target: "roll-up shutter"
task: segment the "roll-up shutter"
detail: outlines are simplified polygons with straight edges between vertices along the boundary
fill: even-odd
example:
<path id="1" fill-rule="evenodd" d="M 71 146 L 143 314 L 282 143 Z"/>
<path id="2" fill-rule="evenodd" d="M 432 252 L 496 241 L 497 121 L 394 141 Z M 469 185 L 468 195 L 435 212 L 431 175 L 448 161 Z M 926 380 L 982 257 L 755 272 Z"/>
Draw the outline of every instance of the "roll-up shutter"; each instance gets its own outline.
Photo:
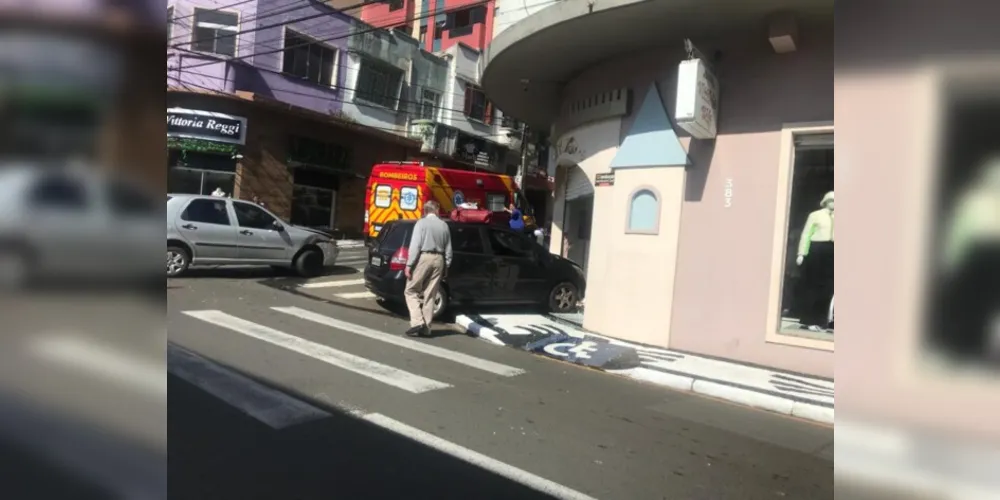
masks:
<path id="1" fill-rule="evenodd" d="M 579 167 L 570 167 L 566 184 L 566 191 L 565 200 L 569 201 L 589 195 L 593 195 L 594 191 L 593 185 L 585 172 Z"/>

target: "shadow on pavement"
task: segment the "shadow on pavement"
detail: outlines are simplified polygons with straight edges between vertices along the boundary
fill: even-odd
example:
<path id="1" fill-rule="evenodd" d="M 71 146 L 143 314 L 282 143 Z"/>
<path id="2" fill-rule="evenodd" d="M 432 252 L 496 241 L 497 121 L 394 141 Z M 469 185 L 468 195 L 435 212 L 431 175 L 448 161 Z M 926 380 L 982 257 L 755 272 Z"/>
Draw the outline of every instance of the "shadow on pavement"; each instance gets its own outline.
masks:
<path id="1" fill-rule="evenodd" d="M 280 430 L 270 428 L 176 377 L 168 376 L 169 418 L 169 490 L 172 497 L 188 500 L 317 499 L 344 498 L 387 499 L 414 498 L 454 499 L 547 499 L 551 497 L 344 413 L 332 411 L 328 418 Z"/>

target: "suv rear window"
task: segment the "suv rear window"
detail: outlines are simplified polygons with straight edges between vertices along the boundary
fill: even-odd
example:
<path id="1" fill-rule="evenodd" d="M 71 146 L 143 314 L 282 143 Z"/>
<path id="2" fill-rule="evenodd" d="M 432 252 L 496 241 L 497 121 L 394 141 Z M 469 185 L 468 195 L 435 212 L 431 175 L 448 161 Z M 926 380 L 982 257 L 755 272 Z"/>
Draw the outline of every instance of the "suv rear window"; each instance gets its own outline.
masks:
<path id="1" fill-rule="evenodd" d="M 405 245 L 408 236 L 413 224 L 390 223 L 385 226 L 378 236 L 376 240 L 380 249 L 395 250 Z"/>

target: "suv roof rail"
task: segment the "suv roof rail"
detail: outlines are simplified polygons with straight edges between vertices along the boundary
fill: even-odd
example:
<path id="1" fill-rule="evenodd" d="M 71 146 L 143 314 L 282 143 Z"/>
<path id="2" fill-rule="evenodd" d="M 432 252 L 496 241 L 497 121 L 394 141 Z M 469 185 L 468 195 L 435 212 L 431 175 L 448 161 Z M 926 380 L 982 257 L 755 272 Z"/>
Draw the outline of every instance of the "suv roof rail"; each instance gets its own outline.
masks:
<path id="1" fill-rule="evenodd" d="M 424 162 L 422 161 L 383 161 L 382 164 L 388 164 L 409 165 L 413 165 L 424 166 Z"/>

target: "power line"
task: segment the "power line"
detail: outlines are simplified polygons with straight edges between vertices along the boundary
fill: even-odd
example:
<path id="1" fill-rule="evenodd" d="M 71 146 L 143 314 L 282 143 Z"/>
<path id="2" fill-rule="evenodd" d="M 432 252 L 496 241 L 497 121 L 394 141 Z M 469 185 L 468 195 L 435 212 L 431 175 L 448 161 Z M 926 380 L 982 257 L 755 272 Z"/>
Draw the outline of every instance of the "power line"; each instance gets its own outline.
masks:
<path id="1" fill-rule="evenodd" d="M 237 2 L 236 2 L 211 9 L 204 9 L 202 10 L 215 11 L 219 11 L 227 9 L 252 2 L 258 1 L 256 0 L 242 0 Z M 189 18 L 195 16 L 192 14 L 175 18 L 173 19 L 177 20 Z M 172 5 L 168 7 L 176 7 L 176 5 Z"/>
<path id="2" fill-rule="evenodd" d="M 272 89 L 272 91 L 291 95 L 298 95 L 323 101 L 343 103 L 371 107 L 378 109 L 384 109 L 386 108 L 375 103 L 360 103 L 330 96 L 319 96 L 308 93 L 290 90 L 276 89 Z M 420 101 L 415 101 L 399 97 L 395 98 L 386 94 L 382 94 L 377 97 L 388 97 L 397 101 L 402 105 L 414 104 L 420 106 L 426 105 L 432 108 L 453 113 L 459 113 L 463 116 L 467 116 L 464 109 L 461 110 L 439 105 L 428 105 Z M 226 77 L 222 77 L 195 72 L 189 72 L 194 75 L 203 78 L 226 81 Z M 497 137 L 506 136 L 508 132 L 502 132 L 483 135 L 473 134 L 482 137 Z M 397 109 L 396 112 L 402 112 L 411 116 L 419 116 L 419 114 L 411 113 L 404 109 Z M 168 74 L 168 77 L 177 81 L 182 85 L 188 85 L 179 78 Z M 255 68 L 269 72 L 285 76 L 286 74 L 272 70 L 260 68 Z M 194 84 L 190 84 L 205 90 L 216 92 L 215 89 Z M 346 86 L 336 87 L 346 91 L 352 91 L 357 93 L 357 89 L 353 89 Z M 492 122 L 486 125 L 493 126 Z"/>
<path id="3" fill-rule="evenodd" d="M 228 32 L 224 35 L 219 35 L 212 38 L 198 41 L 217 40 L 223 38 L 233 37 L 234 38 L 240 35 L 277 27 L 281 27 L 291 23 L 311 20 L 332 15 L 334 12 L 319 12 L 305 16 L 272 24 L 255 26 L 250 29 Z M 349 10 L 366 6 L 367 2 L 346 7 L 344 10 Z M 178 46 L 184 44 L 174 44 L 172 48 L 179 48 Z M 301 7 L 297 7 L 291 10 L 297 10 Z M 186 43 L 193 44 L 194 40 Z M 285 11 L 284 13 L 292 11 Z"/>
<path id="4" fill-rule="evenodd" d="M 214 89 L 193 83 L 182 82 L 180 79 L 174 76 L 167 77 L 176 81 L 181 87 L 188 88 L 192 87 L 210 92 L 217 95 L 232 95 L 227 93 L 218 91 Z M 383 127 L 379 127 L 371 125 L 367 125 L 360 123 L 353 123 L 360 127 L 365 127 L 377 130 L 383 130 L 388 132 L 392 132 L 401 137 L 406 137 L 400 134 L 399 128 Z M 499 137 L 508 136 L 507 132 L 499 132 L 501 133 L 483 135 L 475 134 L 467 134 L 481 138 Z M 347 103 L 351 102 L 338 99 L 328 98 L 323 98 L 331 101 Z M 282 104 L 297 107 L 293 104 L 283 102 Z M 441 124 L 441 125 L 458 130 L 456 127 L 450 127 L 447 125 Z M 310 95 L 308 97 L 316 97 Z M 289 93 L 287 90 L 285 93 Z"/>
<path id="5" fill-rule="evenodd" d="M 411 138 L 401 135 L 399 130 L 395 128 L 378 127 L 374 126 L 366 125 L 359 123 L 349 123 L 348 126 L 353 125 L 364 129 L 368 129 L 386 131 L 405 139 L 411 139 Z M 219 93 L 213 89 L 195 84 L 190 84 L 178 81 L 179 84 L 186 89 L 191 90 L 190 87 L 194 87 L 203 90 L 209 91 L 211 95 L 218 95 Z M 434 149 L 439 154 L 444 155 L 458 161 L 462 162 L 462 160 L 449 153 Z M 179 80 L 176 77 L 168 76 L 170 79 Z M 506 163 L 501 160 L 501 164 Z M 476 136 L 481 138 L 484 136 Z M 509 150 L 509 148 L 504 148 Z"/>
<path id="6" fill-rule="evenodd" d="M 313 45 L 317 43 L 321 43 L 361 35 L 379 30 L 383 30 L 383 28 L 373 27 L 350 33 L 308 42 L 270 51 L 260 52 L 253 52 L 245 56 L 229 57 L 220 57 L 213 54 L 217 60 L 226 61 L 243 60 L 252 57 L 262 55 L 267 55 L 285 51 L 291 49 Z M 441 12 L 431 12 L 414 17 L 413 20 L 422 19 L 442 14 L 450 13 L 466 9 L 470 7 L 486 4 L 495 0 L 479 0 L 481 1 L 463 5 L 459 7 L 451 9 L 446 9 Z M 213 62 L 207 62 L 185 67 L 191 69 L 201 67 L 213 64 Z"/>

